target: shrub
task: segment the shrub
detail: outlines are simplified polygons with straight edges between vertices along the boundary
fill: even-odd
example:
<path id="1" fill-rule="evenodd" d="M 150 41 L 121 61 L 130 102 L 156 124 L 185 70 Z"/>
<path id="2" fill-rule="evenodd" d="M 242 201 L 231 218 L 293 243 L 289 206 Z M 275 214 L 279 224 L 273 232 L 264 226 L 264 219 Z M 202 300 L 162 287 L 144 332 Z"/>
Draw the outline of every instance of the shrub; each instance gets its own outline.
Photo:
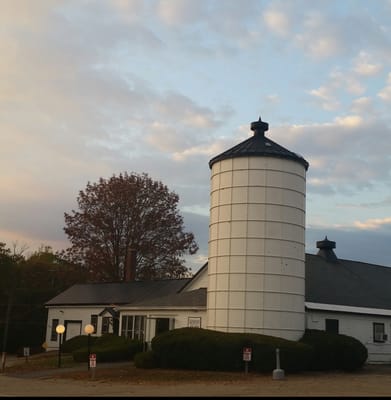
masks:
<path id="1" fill-rule="evenodd" d="M 159 367 L 159 363 L 155 353 L 152 351 L 147 351 L 145 352 L 141 352 L 137 353 L 134 357 L 134 363 L 136 367 L 141 368 L 148 369 L 157 368 Z"/>
<path id="2" fill-rule="evenodd" d="M 106 334 L 99 337 L 97 337 L 90 349 L 91 353 L 95 353 L 97 362 L 105 362 L 129 360 L 129 361 L 133 359 L 134 355 L 143 350 L 143 342 L 139 340 L 129 339 L 125 337 L 112 334 Z M 88 347 L 80 347 L 72 352 L 73 358 L 76 361 L 81 362 L 87 360 L 88 356 Z"/>
<path id="3" fill-rule="evenodd" d="M 84 347 L 88 348 L 88 336 L 86 335 L 80 335 L 72 337 L 68 340 L 64 341 L 61 346 L 61 351 L 65 353 L 71 353 L 76 350 Z M 95 336 L 90 336 L 90 343 L 91 347 L 92 345 L 98 338 Z"/>
<path id="4" fill-rule="evenodd" d="M 161 367 L 166 368 L 172 368 L 206 370 L 239 371 L 244 369 L 243 347 L 252 347 L 252 359 L 248 368 L 260 372 L 271 371 L 276 368 L 276 349 L 280 348 L 280 367 L 288 371 L 298 371 L 306 369 L 312 355 L 312 347 L 306 344 L 266 335 L 243 333 L 227 333 L 200 328 L 179 328 L 161 334 L 152 339 L 152 349 Z"/>
<path id="5" fill-rule="evenodd" d="M 316 370 L 337 370 L 352 371 L 361 368 L 366 362 L 368 355 L 367 348 L 357 339 L 347 335 L 330 333 L 323 331 L 311 329 L 313 330 L 306 330 L 300 342 L 308 344 L 313 347 L 313 356 L 309 365 L 309 369 Z"/>

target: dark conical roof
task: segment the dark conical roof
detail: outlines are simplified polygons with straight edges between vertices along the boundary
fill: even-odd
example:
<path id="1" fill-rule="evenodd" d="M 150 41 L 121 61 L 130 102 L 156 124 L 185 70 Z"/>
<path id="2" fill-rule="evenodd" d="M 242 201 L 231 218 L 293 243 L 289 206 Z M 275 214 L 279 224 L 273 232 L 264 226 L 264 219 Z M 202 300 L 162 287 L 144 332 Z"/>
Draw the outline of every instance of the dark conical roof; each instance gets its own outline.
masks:
<path id="1" fill-rule="evenodd" d="M 224 152 L 216 156 L 209 161 L 209 167 L 211 168 L 214 163 L 221 160 L 239 157 L 260 156 L 265 156 L 289 159 L 299 162 L 304 166 L 307 171 L 309 164 L 302 156 L 290 151 L 274 142 L 268 138 L 265 137 L 265 133 L 268 129 L 268 124 L 259 118 L 259 120 L 251 123 L 251 128 L 254 132 L 253 136 Z"/>

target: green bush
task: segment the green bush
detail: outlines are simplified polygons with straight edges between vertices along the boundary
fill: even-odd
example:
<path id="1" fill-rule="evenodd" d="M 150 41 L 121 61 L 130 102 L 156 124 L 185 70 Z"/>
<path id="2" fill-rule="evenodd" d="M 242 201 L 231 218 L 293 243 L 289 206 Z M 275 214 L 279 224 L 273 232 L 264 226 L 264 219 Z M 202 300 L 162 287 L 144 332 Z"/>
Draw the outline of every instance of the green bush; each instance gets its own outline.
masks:
<path id="1" fill-rule="evenodd" d="M 314 370 L 338 370 L 351 371 L 359 369 L 365 364 L 368 354 L 367 348 L 357 339 L 347 335 L 329 333 L 322 330 L 306 330 L 300 342 L 313 346 L 313 356 L 309 365 L 309 369 Z"/>
<path id="2" fill-rule="evenodd" d="M 97 362 L 108 362 L 132 360 L 137 353 L 143 351 L 143 341 L 130 339 L 112 334 L 106 334 L 96 338 L 90 348 L 90 352 L 96 354 L 96 358 Z M 88 347 L 80 347 L 71 352 L 74 360 L 74 361 L 81 362 L 88 359 Z"/>
<path id="3" fill-rule="evenodd" d="M 137 353 L 134 357 L 134 362 L 135 366 L 139 368 L 150 369 L 157 368 L 159 367 L 159 363 L 155 353 L 152 351 L 147 351 L 145 352 L 141 352 Z"/>
<path id="4" fill-rule="evenodd" d="M 227 333 L 200 328 L 179 328 L 161 334 L 152 339 L 152 349 L 161 367 L 168 368 L 206 370 L 235 371 L 244 370 L 245 364 L 243 360 L 243 347 L 252 347 L 252 359 L 249 363 L 249 370 L 262 372 L 271 371 L 276 368 L 276 349 L 280 348 L 280 365 L 284 370 L 293 372 L 305 370 L 312 357 L 312 347 L 306 344 L 266 335 L 243 333 Z"/>
<path id="5" fill-rule="evenodd" d="M 88 336 L 86 335 L 80 335 L 72 337 L 68 340 L 64 341 L 61 346 L 61 351 L 64 353 L 71 353 L 76 350 L 84 347 L 88 348 Z M 98 338 L 95 336 L 90 336 L 90 343 L 91 347 L 92 345 Z"/>

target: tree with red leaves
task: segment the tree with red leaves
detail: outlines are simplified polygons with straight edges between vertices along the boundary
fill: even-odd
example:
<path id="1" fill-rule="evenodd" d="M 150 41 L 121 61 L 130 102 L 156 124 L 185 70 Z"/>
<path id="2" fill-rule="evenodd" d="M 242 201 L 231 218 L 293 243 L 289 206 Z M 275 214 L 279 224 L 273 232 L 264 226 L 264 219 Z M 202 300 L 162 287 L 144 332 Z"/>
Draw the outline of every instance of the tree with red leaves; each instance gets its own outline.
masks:
<path id="1" fill-rule="evenodd" d="M 136 280 L 145 280 L 187 277 L 190 271 L 184 264 L 183 254 L 196 254 L 198 246 L 192 233 L 184 232 L 183 219 L 178 212 L 177 206 L 179 199 L 178 195 L 170 191 L 162 182 L 153 180 L 145 173 L 140 174 L 134 173 L 129 174 L 125 172 L 107 179 L 100 178 L 98 183 L 88 183 L 84 191 L 80 191 L 77 199 L 79 211 L 72 210 L 70 214 L 64 212 L 66 225 L 64 229 L 71 243 L 71 247 L 65 251 L 69 260 L 80 263 L 88 269 L 92 281 L 124 281 L 124 270 L 127 260 L 128 249 L 136 250 Z"/>

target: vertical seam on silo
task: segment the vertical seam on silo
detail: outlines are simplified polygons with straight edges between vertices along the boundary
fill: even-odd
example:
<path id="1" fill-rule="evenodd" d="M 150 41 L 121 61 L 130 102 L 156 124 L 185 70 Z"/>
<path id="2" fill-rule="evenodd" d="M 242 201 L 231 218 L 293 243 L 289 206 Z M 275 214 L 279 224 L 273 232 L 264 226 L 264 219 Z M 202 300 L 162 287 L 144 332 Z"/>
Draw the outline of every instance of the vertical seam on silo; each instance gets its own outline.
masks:
<path id="1" fill-rule="evenodd" d="M 246 236 L 245 234 L 246 240 L 246 246 L 244 258 L 244 304 L 243 302 L 244 310 L 243 309 L 244 316 L 243 320 L 244 328 L 245 332 L 248 332 L 247 323 L 247 317 L 246 313 L 247 307 L 247 288 L 248 266 L 248 262 L 249 240 L 249 234 L 248 229 L 249 223 L 249 188 L 250 182 L 249 178 L 250 174 L 250 163 L 248 158 L 247 161 L 247 170 L 246 168 L 247 173 L 246 180 L 247 180 L 246 185 L 246 204 L 247 208 L 246 213 L 246 224 L 245 228 Z"/>
<path id="2" fill-rule="evenodd" d="M 227 298 L 226 315 L 227 327 L 227 331 L 230 332 L 230 297 L 231 299 L 230 292 L 230 285 L 232 257 L 232 232 L 233 210 L 233 160 L 231 160 L 231 167 L 230 174 L 231 172 L 230 189 L 230 207 L 229 230 L 229 234 L 228 255 L 229 253 L 228 262 L 228 277 Z"/>

